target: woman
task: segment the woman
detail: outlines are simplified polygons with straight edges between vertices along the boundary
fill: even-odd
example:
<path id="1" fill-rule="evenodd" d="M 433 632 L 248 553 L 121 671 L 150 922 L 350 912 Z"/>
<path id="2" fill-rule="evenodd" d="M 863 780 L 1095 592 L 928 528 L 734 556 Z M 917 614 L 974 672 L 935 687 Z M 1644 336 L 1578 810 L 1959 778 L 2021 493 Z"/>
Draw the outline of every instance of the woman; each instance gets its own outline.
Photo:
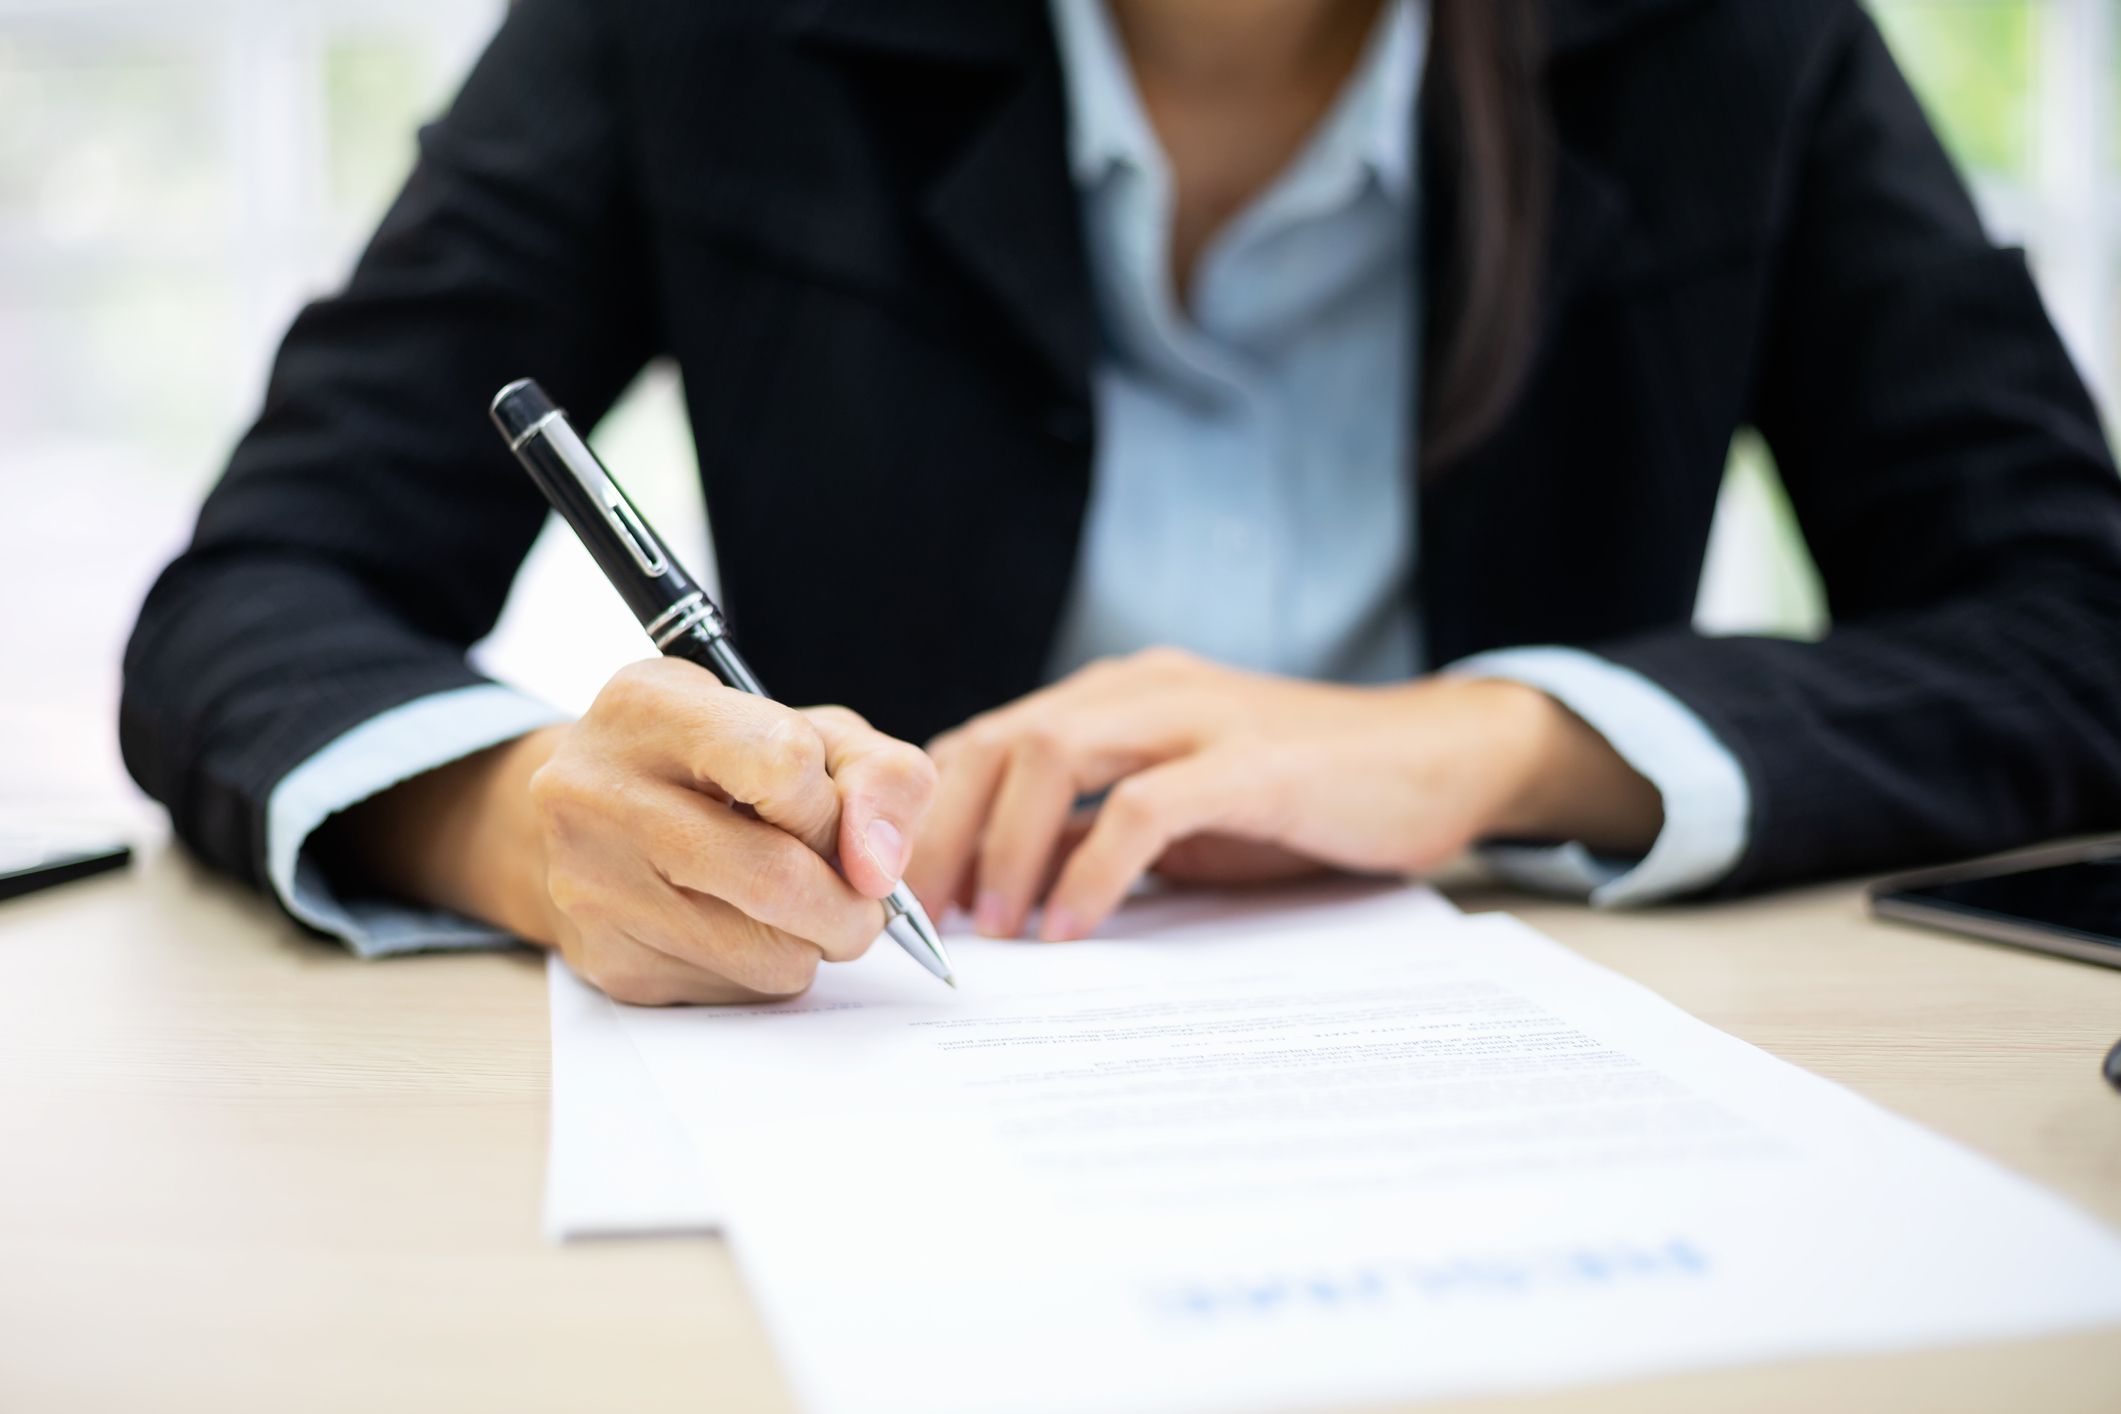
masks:
<path id="1" fill-rule="evenodd" d="M 1620 903 L 1942 858 L 2121 821 L 2121 493 L 2093 411 L 2017 256 L 1993 249 L 1873 27 L 1853 0 L 1027 0 L 983 5 L 522 0 L 443 122 L 345 292 L 304 312 L 281 350 L 263 413 L 145 608 L 128 657 L 123 733 L 130 766 L 197 850 L 368 953 L 528 937 L 624 1000 L 679 1003 L 789 993 L 868 944 L 901 871 L 931 905 L 963 902 L 986 933 L 1092 931 L 1142 871 L 1238 880 L 1323 868 L 1417 871 L 1474 842 L 1527 876 Z M 682 367 L 726 592 L 747 653 L 788 700 L 856 703 L 802 713 L 727 693 L 681 662 L 628 668 L 575 723 L 479 679 L 462 654 L 491 624 L 543 509 L 483 420 L 492 391 L 528 373 L 591 422 L 653 355 Z M 1820 643 L 1697 636 L 1688 621 L 1728 441 L 1750 423 L 1773 444 L 1837 625 Z M 1105 791 L 1085 834 L 1072 807 Z"/>

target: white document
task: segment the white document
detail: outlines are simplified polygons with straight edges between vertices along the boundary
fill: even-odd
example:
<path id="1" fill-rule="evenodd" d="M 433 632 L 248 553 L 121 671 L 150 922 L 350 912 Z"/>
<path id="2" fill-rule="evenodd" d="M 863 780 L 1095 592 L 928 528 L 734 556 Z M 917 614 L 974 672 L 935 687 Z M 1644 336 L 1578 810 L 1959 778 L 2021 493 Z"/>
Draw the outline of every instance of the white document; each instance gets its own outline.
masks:
<path id="1" fill-rule="evenodd" d="M 547 958 L 552 1050 L 551 1103 L 544 1229 L 551 1239 L 637 1234 L 711 1231 L 720 1225 L 719 1206 L 709 1177 L 689 1137 L 665 1106 L 620 1019 L 617 1005 L 572 974 L 555 952 Z"/>
<path id="2" fill-rule="evenodd" d="M 555 953 L 548 958 L 551 1034 L 552 1094 L 543 1229 L 552 1240 L 651 1233 L 710 1232 L 720 1228 L 720 1207 L 706 1162 L 657 1089 L 620 1019 L 621 1008 L 576 978 Z M 1276 908 L 1277 895 L 1186 894 L 1142 897 L 1130 905 L 1126 925 L 1136 934 Z M 1448 920 L 1463 916 L 1440 894 L 1424 885 L 1387 890 L 1395 908 L 1409 918 Z M 1024 946 L 954 935 L 947 944 L 960 961 L 981 970 L 985 951 L 1016 957 Z M 1379 893 L 1376 885 L 1352 884 L 1301 893 L 1309 906 Z M 1077 970 L 1060 956 L 1034 952 L 1063 981 Z M 910 959 L 892 957 L 890 963 L 913 969 L 909 977 L 925 978 Z"/>
<path id="3" fill-rule="evenodd" d="M 880 955 L 827 973 L 807 999 L 768 1008 L 622 1015 L 667 1101 L 712 1159 L 737 1251 L 805 1406 L 815 1413 L 1279 1408 L 1497 1391 L 1697 1366 L 2012 1336 L 2121 1321 L 2121 1242 L 2079 1212 L 1980 1158 L 1710 1027 L 1505 917 L 1446 923 L 1407 917 L 1390 896 L 1272 915 L 1165 917 L 1155 939 L 1002 949 L 963 958 L 957 995 Z"/>

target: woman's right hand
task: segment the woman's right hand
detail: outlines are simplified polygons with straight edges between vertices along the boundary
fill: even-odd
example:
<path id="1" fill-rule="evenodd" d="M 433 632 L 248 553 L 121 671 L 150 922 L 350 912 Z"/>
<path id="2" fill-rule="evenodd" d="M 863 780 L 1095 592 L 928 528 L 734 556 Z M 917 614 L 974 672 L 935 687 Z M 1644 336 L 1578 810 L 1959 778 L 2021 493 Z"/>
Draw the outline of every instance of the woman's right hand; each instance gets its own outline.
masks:
<path id="1" fill-rule="evenodd" d="M 726 688 L 694 664 L 658 658 L 631 665 L 614 676 L 581 721 L 540 731 L 399 785 L 333 822 L 333 848 L 352 852 L 385 888 L 487 920 L 559 951 L 579 975 L 620 1001 L 656 1005 L 747 1001 L 793 995 L 808 988 L 820 960 L 848 960 L 864 952 L 884 926 L 881 898 L 896 886 L 930 803 L 936 772 L 923 751 L 879 733 L 844 707 L 797 710 Z"/>

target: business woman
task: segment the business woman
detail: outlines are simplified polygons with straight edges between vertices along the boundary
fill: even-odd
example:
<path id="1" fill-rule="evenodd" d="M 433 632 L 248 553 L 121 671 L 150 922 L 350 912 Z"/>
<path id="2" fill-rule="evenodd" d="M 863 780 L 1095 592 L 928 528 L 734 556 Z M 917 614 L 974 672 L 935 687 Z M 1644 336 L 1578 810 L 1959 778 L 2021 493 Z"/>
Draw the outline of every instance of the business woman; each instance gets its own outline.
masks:
<path id="1" fill-rule="evenodd" d="M 447 116 L 344 292 L 304 311 L 281 349 L 262 413 L 143 612 L 128 655 L 122 733 L 129 764 L 196 850 L 367 953 L 533 939 L 628 1001 L 716 1001 L 788 993 L 869 943 L 897 877 L 996 935 L 1090 933 L 1143 871 L 1239 880 L 1325 869 L 1420 870 L 1473 843 L 1525 878 L 1621 904 L 1966 854 L 2121 822 L 2121 489 L 2089 401 L 2016 254 L 1994 249 L 1872 24 L 1853 0 L 822 0 L 520 0 Z M 764 678 L 804 712 L 730 694 L 682 662 L 630 667 L 574 722 L 478 677 L 463 653 L 493 622 L 543 508 L 484 420 L 494 389 L 531 374 L 591 423 L 654 356 L 681 367 L 729 606 Z M 1688 624 L 1727 445 L 1748 424 L 1772 444 L 1835 617 L 1822 642 L 1701 637 Z"/>

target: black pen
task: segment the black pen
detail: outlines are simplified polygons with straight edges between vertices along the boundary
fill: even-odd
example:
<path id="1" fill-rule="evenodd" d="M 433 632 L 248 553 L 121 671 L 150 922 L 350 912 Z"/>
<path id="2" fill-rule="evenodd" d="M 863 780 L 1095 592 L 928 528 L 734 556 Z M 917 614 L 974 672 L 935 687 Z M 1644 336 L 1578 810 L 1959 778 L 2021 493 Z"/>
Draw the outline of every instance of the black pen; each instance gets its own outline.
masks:
<path id="1" fill-rule="evenodd" d="M 489 410 L 504 439 L 558 514 L 571 526 L 660 652 L 704 667 L 729 688 L 761 697 L 770 696 L 732 644 L 718 607 L 669 552 L 564 415 L 533 379 L 509 383 L 495 397 Z M 931 973 L 954 987 L 954 976 L 938 934 L 914 894 L 901 882 L 884 901 L 886 934 Z"/>

